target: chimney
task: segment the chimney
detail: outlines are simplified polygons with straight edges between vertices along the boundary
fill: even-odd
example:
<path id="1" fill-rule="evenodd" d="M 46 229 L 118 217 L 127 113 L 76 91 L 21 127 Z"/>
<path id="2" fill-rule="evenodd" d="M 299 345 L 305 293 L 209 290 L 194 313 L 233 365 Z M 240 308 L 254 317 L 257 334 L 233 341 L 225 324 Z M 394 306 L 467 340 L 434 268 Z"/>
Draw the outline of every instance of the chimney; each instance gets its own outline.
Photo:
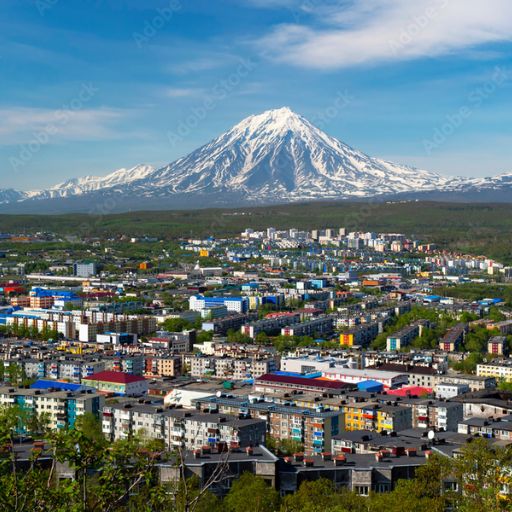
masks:
<path id="1" fill-rule="evenodd" d="M 307 467 L 313 467 L 314 465 L 314 460 L 310 458 L 305 458 L 303 461 L 304 466 Z"/>
<path id="2" fill-rule="evenodd" d="M 340 466 L 345 464 L 346 462 L 346 456 L 341 454 L 334 457 L 334 465 L 336 466 Z"/>
<path id="3" fill-rule="evenodd" d="M 245 451 L 246 451 L 247 456 L 249 456 L 249 457 L 253 455 L 253 448 L 251 447 L 246 447 Z"/>
<path id="4" fill-rule="evenodd" d="M 328 461 L 332 459 L 332 454 L 329 452 L 322 452 L 321 456 L 324 461 Z"/>
<path id="5" fill-rule="evenodd" d="M 293 459 L 294 457 L 295 462 L 302 462 L 304 458 L 304 454 L 302 452 L 298 452 L 293 454 Z"/>

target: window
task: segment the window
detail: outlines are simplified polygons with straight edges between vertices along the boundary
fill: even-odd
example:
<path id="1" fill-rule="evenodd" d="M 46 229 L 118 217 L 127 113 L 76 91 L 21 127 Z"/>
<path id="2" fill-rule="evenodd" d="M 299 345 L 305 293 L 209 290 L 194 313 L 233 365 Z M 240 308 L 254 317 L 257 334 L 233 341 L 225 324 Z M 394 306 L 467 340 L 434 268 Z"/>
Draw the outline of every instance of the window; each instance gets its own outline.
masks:
<path id="1" fill-rule="evenodd" d="M 451 491 L 453 492 L 457 492 L 458 488 L 458 486 L 457 482 L 453 481 L 445 481 L 443 484 L 444 491 L 447 492 Z"/>
<path id="2" fill-rule="evenodd" d="M 355 493 L 361 496 L 369 496 L 369 486 L 355 486 Z"/>

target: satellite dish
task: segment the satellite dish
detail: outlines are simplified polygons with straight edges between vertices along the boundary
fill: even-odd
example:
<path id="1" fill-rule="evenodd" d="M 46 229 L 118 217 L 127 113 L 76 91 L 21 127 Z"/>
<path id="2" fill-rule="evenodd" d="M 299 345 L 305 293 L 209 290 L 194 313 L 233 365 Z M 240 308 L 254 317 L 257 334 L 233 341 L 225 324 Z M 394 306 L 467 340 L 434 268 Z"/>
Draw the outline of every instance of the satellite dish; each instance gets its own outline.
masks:
<path id="1" fill-rule="evenodd" d="M 216 392 L 216 396 L 219 398 L 222 397 L 222 393 L 220 390 Z"/>
<path id="2" fill-rule="evenodd" d="M 435 432 L 432 430 L 428 431 L 428 432 L 427 436 L 429 440 L 434 440 L 435 436 Z"/>

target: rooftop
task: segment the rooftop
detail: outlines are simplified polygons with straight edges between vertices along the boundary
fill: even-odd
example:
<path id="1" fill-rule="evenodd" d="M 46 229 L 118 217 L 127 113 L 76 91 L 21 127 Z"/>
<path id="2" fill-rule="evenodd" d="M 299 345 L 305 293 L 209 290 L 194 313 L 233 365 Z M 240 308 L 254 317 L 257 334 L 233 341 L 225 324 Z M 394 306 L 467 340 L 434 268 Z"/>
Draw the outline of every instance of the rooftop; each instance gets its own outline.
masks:
<path id="1" fill-rule="evenodd" d="M 82 380 L 92 381 L 107 382 L 115 383 L 120 384 L 127 384 L 146 380 L 144 377 L 133 375 L 127 373 L 114 371 L 102 371 L 94 374 L 88 377 L 83 378 Z"/>

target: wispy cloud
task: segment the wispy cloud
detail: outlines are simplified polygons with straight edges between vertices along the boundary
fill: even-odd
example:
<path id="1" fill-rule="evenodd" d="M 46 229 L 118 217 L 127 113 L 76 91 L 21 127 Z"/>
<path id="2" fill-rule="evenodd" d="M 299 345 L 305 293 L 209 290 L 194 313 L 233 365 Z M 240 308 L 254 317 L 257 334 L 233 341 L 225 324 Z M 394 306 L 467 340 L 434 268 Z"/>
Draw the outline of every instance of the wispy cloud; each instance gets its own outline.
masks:
<path id="1" fill-rule="evenodd" d="M 239 55 L 226 51 L 221 50 L 212 52 L 211 48 L 206 48 L 203 44 L 197 45 L 190 49 L 190 42 L 180 41 L 180 47 L 185 48 L 184 52 L 178 53 L 174 52 L 172 56 L 169 55 L 167 47 L 158 49 L 162 58 L 169 60 L 172 59 L 172 63 L 166 67 L 171 74 L 182 75 L 202 73 L 227 67 L 237 64 L 242 59 Z"/>
<path id="2" fill-rule="evenodd" d="M 484 3 L 464 0 L 367 0 L 363 2 L 356 0 L 340 0 L 332 4 L 315 9 L 316 23 L 312 25 L 296 24 L 279 25 L 258 42 L 261 48 L 280 61 L 307 68 L 331 69 L 393 61 L 401 61 L 427 57 L 436 57 L 474 48 L 481 45 L 512 40 L 512 3 L 508 0 L 488 0 Z"/>
<path id="3" fill-rule="evenodd" d="M 3 121 L 0 125 L 0 144 L 5 145 L 24 143 L 30 140 L 38 133 L 43 133 L 47 135 L 48 139 L 54 142 L 65 140 L 95 140 L 115 137 L 118 133 L 114 126 L 123 116 L 123 112 L 117 109 L 105 108 L 94 108 L 77 110 L 69 109 L 59 109 L 16 107 L 0 108 L 0 117 Z"/>
<path id="4" fill-rule="evenodd" d="M 249 4 L 256 7 L 267 8 L 273 8 L 292 7 L 297 5 L 303 3 L 302 1 L 294 0 L 243 0 L 244 5 Z"/>
<path id="5" fill-rule="evenodd" d="M 200 95 L 204 93 L 204 90 L 200 88 L 188 87 L 190 88 L 184 87 L 182 88 L 178 87 L 166 88 L 165 95 L 172 98 L 178 98 L 195 97 Z"/>

